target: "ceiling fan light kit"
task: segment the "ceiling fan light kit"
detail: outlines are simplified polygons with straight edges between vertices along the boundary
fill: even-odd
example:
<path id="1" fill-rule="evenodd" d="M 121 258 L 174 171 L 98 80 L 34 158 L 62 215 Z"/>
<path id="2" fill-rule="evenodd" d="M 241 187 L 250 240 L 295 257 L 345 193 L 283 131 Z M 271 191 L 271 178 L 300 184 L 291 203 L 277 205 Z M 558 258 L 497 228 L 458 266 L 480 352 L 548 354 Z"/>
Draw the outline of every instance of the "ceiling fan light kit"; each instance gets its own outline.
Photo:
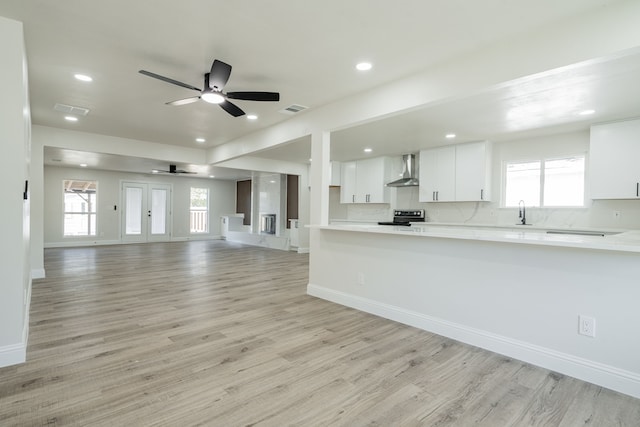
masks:
<path id="1" fill-rule="evenodd" d="M 200 97 L 203 101 L 213 104 L 220 104 L 224 102 L 225 100 L 224 96 L 219 93 L 217 93 L 213 91 L 204 91 Z"/>
<path id="2" fill-rule="evenodd" d="M 195 102 L 201 99 L 207 103 L 218 104 L 221 108 L 234 117 L 239 117 L 246 113 L 236 105 L 230 102 L 229 99 L 233 99 L 255 101 L 280 101 L 279 93 L 275 92 L 248 91 L 223 93 L 223 89 L 229 79 L 232 70 L 232 66 L 216 59 L 213 62 L 210 73 L 204 73 L 204 88 L 202 89 L 176 80 L 144 70 L 139 70 L 139 73 L 156 79 L 188 89 L 200 92 L 199 96 L 181 99 L 165 103 L 168 105 L 179 106 Z"/>

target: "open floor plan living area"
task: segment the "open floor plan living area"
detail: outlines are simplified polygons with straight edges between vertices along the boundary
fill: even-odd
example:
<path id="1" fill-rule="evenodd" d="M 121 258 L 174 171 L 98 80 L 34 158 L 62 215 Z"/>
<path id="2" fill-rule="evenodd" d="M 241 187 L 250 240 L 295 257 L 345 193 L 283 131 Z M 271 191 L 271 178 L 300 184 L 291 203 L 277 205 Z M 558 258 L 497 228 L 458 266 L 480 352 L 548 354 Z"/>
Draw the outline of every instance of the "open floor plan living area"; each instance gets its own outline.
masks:
<path id="1" fill-rule="evenodd" d="M 640 3 L 636 0 L 513 0 L 441 1 L 329 0 L 317 3 L 295 1 L 151 0 L 8 0 L 0 2 L 0 139 L 2 198 L 0 253 L 0 426 L 331 426 L 640 427 L 640 286 Z"/>
<path id="2" fill-rule="evenodd" d="M 27 363 L 0 369 L 0 425 L 99 425 L 324 426 L 395 425 L 460 426 L 635 425 L 640 417 L 640 406 L 635 398 L 444 337 L 307 295 L 308 255 L 220 241 L 201 241 L 119 246 L 46 249 L 45 257 L 48 278 L 34 282 Z"/>

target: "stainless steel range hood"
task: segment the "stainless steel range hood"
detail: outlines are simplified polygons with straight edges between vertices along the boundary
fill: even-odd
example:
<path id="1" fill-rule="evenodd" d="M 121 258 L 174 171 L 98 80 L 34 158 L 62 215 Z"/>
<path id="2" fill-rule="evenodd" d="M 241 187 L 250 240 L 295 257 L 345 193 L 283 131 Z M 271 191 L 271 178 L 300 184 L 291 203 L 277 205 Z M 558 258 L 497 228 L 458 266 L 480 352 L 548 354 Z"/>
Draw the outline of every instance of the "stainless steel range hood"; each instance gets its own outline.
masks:
<path id="1" fill-rule="evenodd" d="M 402 178 L 388 183 L 387 182 L 386 186 L 391 187 L 403 187 L 418 186 L 419 182 L 416 171 L 415 154 L 407 154 L 402 156 L 403 164 L 403 171 Z"/>

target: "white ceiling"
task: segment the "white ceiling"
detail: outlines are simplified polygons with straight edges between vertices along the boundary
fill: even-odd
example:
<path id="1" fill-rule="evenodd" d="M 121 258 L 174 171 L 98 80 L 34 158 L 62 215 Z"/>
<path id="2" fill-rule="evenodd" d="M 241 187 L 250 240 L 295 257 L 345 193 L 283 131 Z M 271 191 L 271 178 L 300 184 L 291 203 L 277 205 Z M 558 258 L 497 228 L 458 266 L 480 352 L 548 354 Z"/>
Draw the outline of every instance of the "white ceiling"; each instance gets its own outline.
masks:
<path id="1" fill-rule="evenodd" d="M 33 124 L 182 146 L 204 148 L 222 144 L 292 117 L 278 111 L 293 103 L 315 108 L 416 73 L 440 62 L 472 52 L 478 48 L 618 1 L 610 0 L 507 0 L 405 0 L 392 4 L 383 0 L 331 0 L 313 3 L 296 0 L 246 0 L 242 1 L 204 0 L 108 0 L 5 0 L 0 3 L 0 15 L 24 22 L 28 61 Z M 587 64 L 531 78 L 429 108 L 332 134 L 332 158 L 339 160 L 361 157 L 363 145 L 371 146 L 376 154 L 398 154 L 441 143 L 444 132 L 458 133 L 457 141 L 522 137 L 550 126 L 557 130 L 585 128 L 589 122 L 640 114 L 637 78 L 640 61 L 631 55 L 611 61 Z M 215 105 L 200 102 L 174 108 L 163 103 L 195 94 L 191 91 L 140 75 L 137 70 L 144 69 L 200 87 L 215 57 L 234 66 L 226 91 L 257 90 L 281 92 L 280 103 L 236 101 L 241 108 L 260 117 L 257 121 L 231 117 Z M 308 161 L 308 140 L 301 140 L 256 155 L 285 160 Z M 52 110 L 56 102 L 88 108 L 92 111 L 75 123 L 64 122 L 62 113 Z M 93 159 L 105 169 L 136 161 L 95 155 Z M 575 116 L 574 108 L 597 103 L 598 117 L 587 119 Z M 167 165 L 152 166 L 153 160 L 142 159 L 126 168 L 143 171 Z M 360 60 L 370 60 L 375 66 L 369 73 L 356 72 L 353 65 Z M 82 157 L 82 152 L 48 152 L 48 163 L 54 158 Z M 72 78 L 78 72 L 92 75 L 93 83 L 82 83 Z M 206 144 L 195 143 L 195 137 L 206 137 Z"/>
<path id="2" fill-rule="evenodd" d="M 159 171 L 168 171 L 171 163 L 145 158 L 133 157 L 102 153 L 98 153 L 50 147 L 44 147 L 44 165 L 80 168 L 83 163 L 89 168 L 122 172 L 141 173 L 152 175 L 154 170 Z M 255 174 L 251 171 L 218 167 L 210 165 L 190 164 L 175 162 L 177 170 L 193 172 L 189 174 L 177 174 L 176 176 L 195 178 L 211 178 L 227 180 L 234 180 L 250 178 Z"/>

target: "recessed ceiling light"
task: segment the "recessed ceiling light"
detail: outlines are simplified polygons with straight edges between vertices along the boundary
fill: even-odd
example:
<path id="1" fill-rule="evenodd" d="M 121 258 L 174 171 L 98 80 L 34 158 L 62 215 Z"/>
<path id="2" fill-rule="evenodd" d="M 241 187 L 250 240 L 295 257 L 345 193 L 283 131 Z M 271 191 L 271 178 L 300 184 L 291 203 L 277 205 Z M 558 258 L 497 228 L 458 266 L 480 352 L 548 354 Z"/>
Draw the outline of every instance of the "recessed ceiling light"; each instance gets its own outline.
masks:
<path id="1" fill-rule="evenodd" d="M 270 183 L 274 183 L 277 181 L 274 180 L 270 180 Z"/>
<path id="2" fill-rule="evenodd" d="M 371 70 L 372 66 L 372 64 L 368 62 L 361 62 L 356 65 L 356 69 L 360 71 L 366 71 Z"/>
<path id="3" fill-rule="evenodd" d="M 309 158 L 308 161 L 311 162 L 312 162 L 312 158 Z"/>
<path id="4" fill-rule="evenodd" d="M 446 134 L 445 137 L 448 139 L 452 139 L 456 137 L 456 134 L 452 133 L 448 133 L 450 134 Z"/>
<path id="5" fill-rule="evenodd" d="M 258 116 L 254 114 L 250 114 L 245 117 L 249 120 L 255 120 L 259 117 Z"/>
<path id="6" fill-rule="evenodd" d="M 364 148 L 364 149 L 363 151 L 367 153 L 371 153 L 373 150 L 370 148 Z"/>
<path id="7" fill-rule="evenodd" d="M 85 168 L 83 167 L 87 167 L 87 164 L 85 163 L 82 163 L 78 166 Z"/>
<path id="8" fill-rule="evenodd" d="M 155 174 L 159 173 L 159 170 L 154 169 L 153 168 L 152 173 Z"/>
<path id="9" fill-rule="evenodd" d="M 591 109 L 590 109 L 579 112 L 581 113 L 578 114 L 583 116 L 587 115 L 591 115 L 595 113 L 595 110 Z"/>
<path id="10" fill-rule="evenodd" d="M 215 176 L 213 175 L 209 175 L 209 178 L 215 178 Z"/>
<path id="11" fill-rule="evenodd" d="M 82 74 L 75 74 L 74 77 L 78 80 L 85 82 L 90 82 L 93 80 L 90 76 Z"/>
<path id="12" fill-rule="evenodd" d="M 203 138 L 196 138 L 195 141 L 199 143 L 203 143 L 207 141 Z"/>
<path id="13" fill-rule="evenodd" d="M 78 118 L 73 116 L 64 116 L 65 120 L 72 122 L 77 122 L 78 120 Z"/>

